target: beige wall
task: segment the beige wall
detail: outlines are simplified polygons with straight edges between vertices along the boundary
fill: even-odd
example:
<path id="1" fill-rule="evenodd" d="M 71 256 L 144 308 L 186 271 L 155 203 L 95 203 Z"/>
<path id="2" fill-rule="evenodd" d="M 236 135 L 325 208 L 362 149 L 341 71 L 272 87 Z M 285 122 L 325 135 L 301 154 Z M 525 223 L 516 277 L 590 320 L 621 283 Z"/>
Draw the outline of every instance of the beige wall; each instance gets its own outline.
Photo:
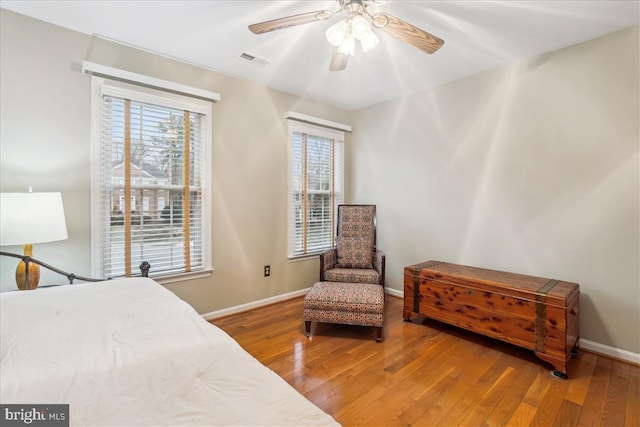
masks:
<path id="1" fill-rule="evenodd" d="M 63 242 L 34 245 L 34 256 L 78 274 L 90 275 L 90 77 L 79 73 L 81 61 L 86 60 L 218 92 L 223 100 L 213 106 L 212 224 L 214 273 L 211 278 L 177 283 L 167 286 L 202 313 L 250 302 L 309 287 L 318 277 L 318 260 L 287 263 L 286 193 L 287 179 L 287 128 L 284 114 L 290 110 L 343 123 L 349 123 L 349 114 L 342 110 L 316 103 L 162 57 L 94 38 L 35 20 L 1 9 L 0 38 L 1 45 L 0 72 L 1 117 L 0 150 L 0 190 L 5 191 L 26 191 L 29 184 L 37 191 L 62 191 L 70 237 Z M 14 287 L 12 278 L 15 261 L 4 259 L 2 263 L 2 282 L 5 289 Z M 271 264 L 272 277 L 263 278 L 263 267 Z M 3 248 L 20 252 L 20 248 Z"/>
<path id="2" fill-rule="evenodd" d="M 168 286 L 203 313 L 306 288 L 317 278 L 318 261 L 286 262 L 286 124 L 282 117 L 288 109 L 354 125 L 354 133 L 347 137 L 347 201 L 378 204 L 378 244 L 387 254 L 387 284 L 401 292 L 403 266 L 430 258 L 580 282 L 582 293 L 582 338 L 640 354 L 639 225 L 638 32 L 635 28 L 353 113 L 311 102 L 247 82 L 39 22 L 5 10 L 0 10 L 0 190 L 24 191 L 29 184 L 37 191 L 62 191 L 70 237 L 65 241 L 34 246 L 36 256 L 79 274 L 89 274 L 90 78 L 78 72 L 83 59 L 221 93 L 222 101 L 213 107 L 213 261 L 216 269 L 212 277 Z M 11 283 L 15 262 L 4 259 L 0 265 L 3 284 Z M 262 278 L 262 266 L 272 265 L 272 278 Z"/>
<path id="3" fill-rule="evenodd" d="M 577 282 L 581 285 L 581 334 L 584 339 L 640 354 L 639 191 L 639 118 L 638 27 L 495 70 L 394 101 L 380 104 L 354 114 L 350 155 L 351 201 L 378 204 L 378 243 L 387 255 L 387 282 L 390 287 L 402 290 L 403 266 L 431 259 L 485 267 Z"/>

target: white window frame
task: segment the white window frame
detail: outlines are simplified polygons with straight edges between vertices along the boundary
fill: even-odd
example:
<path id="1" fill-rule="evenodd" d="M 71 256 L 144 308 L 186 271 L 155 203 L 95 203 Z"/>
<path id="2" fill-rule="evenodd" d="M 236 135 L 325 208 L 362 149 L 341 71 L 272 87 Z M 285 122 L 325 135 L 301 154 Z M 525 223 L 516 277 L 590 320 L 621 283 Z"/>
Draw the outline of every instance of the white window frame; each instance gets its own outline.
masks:
<path id="1" fill-rule="evenodd" d="M 308 116 L 304 116 L 304 122 L 296 116 L 303 116 L 296 113 L 287 112 L 288 124 L 288 177 L 287 198 L 288 238 L 288 252 L 287 256 L 289 260 L 301 260 L 315 257 L 334 246 L 335 228 L 332 232 L 331 242 L 325 248 L 310 252 L 299 254 L 294 254 L 295 248 L 295 224 L 293 200 L 292 194 L 293 190 L 294 144 L 294 133 L 299 132 L 333 140 L 340 151 L 341 162 L 338 182 L 333 182 L 333 187 L 336 195 L 338 196 L 333 207 L 333 213 L 335 220 L 334 226 L 337 224 L 337 205 L 344 202 L 344 187 L 345 175 L 344 154 L 345 132 L 337 126 L 328 127 L 323 125 L 329 123 L 333 125 L 339 125 L 339 124 Z M 315 123 L 321 123 L 322 125 L 313 124 Z M 352 130 L 349 126 L 347 130 Z"/>
<path id="2" fill-rule="evenodd" d="M 196 271 L 154 276 L 154 280 L 164 284 L 210 276 L 213 270 L 212 263 L 212 234 L 210 230 L 211 218 L 211 166 L 212 162 L 211 143 L 212 103 L 207 101 L 177 94 L 126 83 L 92 75 L 91 80 L 91 241 L 91 269 L 93 277 L 104 277 L 101 249 L 101 205 L 100 196 L 102 183 L 101 179 L 101 136 L 102 98 L 103 94 L 133 99 L 138 101 L 167 106 L 204 114 L 206 118 L 203 124 L 204 155 L 202 173 L 202 244 L 203 268 Z M 153 264 L 150 271 L 153 273 Z"/>

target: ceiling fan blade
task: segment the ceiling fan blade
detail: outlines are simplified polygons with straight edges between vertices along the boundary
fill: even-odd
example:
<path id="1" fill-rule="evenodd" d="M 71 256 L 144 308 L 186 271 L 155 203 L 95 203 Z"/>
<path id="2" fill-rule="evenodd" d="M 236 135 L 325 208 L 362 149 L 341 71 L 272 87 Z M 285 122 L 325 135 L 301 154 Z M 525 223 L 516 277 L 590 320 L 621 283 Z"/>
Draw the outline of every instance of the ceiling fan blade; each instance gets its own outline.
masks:
<path id="1" fill-rule="evenodd" d="M 329 71 L 340 71 L 345 69 L 348 61 L 349 55 L 336 50 L 336 51 L 332 57 L 330 64 Z"/>
<path id="2" fill-rule="evenodd" d="M 419 28 L 400 19 L 386 13 L 379 13 L 374 18 L 374 26 L 381 29 L 403 41 L 416 47 L 429 54 L 436 52 L 444 44 L 443 40 Z"/>
<path id="3" fill-rule="evenodd" d="M 294 26 L 327 19 L 333 15 L 332 11 L 324 10 L 318 10 L 320 11 L 315 11 L 276 19 L 254 24 L 248 26 L 249 30 L 256 34 L 261 34 Z"/>

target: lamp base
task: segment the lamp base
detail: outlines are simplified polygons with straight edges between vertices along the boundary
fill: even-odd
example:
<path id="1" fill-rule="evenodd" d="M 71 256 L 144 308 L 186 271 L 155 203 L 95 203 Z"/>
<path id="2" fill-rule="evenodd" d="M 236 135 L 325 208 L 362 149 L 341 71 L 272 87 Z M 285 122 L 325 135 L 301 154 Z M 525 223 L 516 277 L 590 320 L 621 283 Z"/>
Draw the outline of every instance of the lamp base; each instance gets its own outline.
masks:
<path id="1" fill-rule="evenodd" d="M 21 260 L 18 265 L 16 271 L 16 280 L 17 286 L 19 290 L 32 290 L 37 288 L 39 282 L 40 274 L 40 269 L 39 265 L 33 262 L 29 262 L 29 275 L 28 273 L 29 281 L 28 286 L 26 286 L 26 263 Z M 30 244 L 23 245 L 24 255 L 31 257 L 32 255 L 32 245 Z"/>

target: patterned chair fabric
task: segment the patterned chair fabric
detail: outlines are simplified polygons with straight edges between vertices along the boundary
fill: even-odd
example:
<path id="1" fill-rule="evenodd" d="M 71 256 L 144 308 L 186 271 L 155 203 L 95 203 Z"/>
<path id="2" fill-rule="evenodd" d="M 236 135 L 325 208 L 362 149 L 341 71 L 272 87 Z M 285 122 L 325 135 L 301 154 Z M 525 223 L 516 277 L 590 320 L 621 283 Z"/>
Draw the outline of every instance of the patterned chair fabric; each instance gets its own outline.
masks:
<path id="1" fill-rule="evenodd" d="M 337 236 L 336 241 L 336 249 L 338 256 L 337 267 L 342 268 L 372 269 L 373 251 L 374 246 L 372 238 L 366 237 L 353 237 Z"/>
<path id="2" fill-rule="evenodd" d="M 385 254 L 376 248 L 376 205 L 340 205 L 338 209 L 337 242 L 336 248 L 331 249 L 320 255 L 320 281 L 356 282 L 367 283 L 376 283 L 384 286 L 385 262 Z"/>
<path id="3" fill-rule="evenodd" d="M 380 283 L 380 274 L 373 268 L 368 269 L 356 268 L 333 268 L 325 273 L 325 281 L 334 282 L 348 282 L 355 283 L 376 284 Z"/>
<path id="4" fill-rule="evenodd" d="M 376 340 L 381 342 L 384 316 L 384 290 L 385 254 L 376 248 L 376 205 L 339 205 L 338 216 L 336 247 L 320 255 L 320 281 L 314 285 L 304 300 L 304 316 L 306 335 L 310 336 L 311 321 L 376 327 L 377 336 Z"/>
<path id="5" fill-rule="evenodd" d="M 340 205 L 338 208 L 338 215 L 337 236 L 369 238 L 372 239 L 375 246 L 376 228 L 376 205 Z"/>
<path id="6" fill-rule="evenodd" d="M 317 282 L 304 298 L 304 310 L 303 314 L 307 336 L 310 335 L 311 322 L 334 323 L 376 327 L 377 341 L 381 341 L 384 315 L 384 287 L 377 284 L 363 283 Z"/>

